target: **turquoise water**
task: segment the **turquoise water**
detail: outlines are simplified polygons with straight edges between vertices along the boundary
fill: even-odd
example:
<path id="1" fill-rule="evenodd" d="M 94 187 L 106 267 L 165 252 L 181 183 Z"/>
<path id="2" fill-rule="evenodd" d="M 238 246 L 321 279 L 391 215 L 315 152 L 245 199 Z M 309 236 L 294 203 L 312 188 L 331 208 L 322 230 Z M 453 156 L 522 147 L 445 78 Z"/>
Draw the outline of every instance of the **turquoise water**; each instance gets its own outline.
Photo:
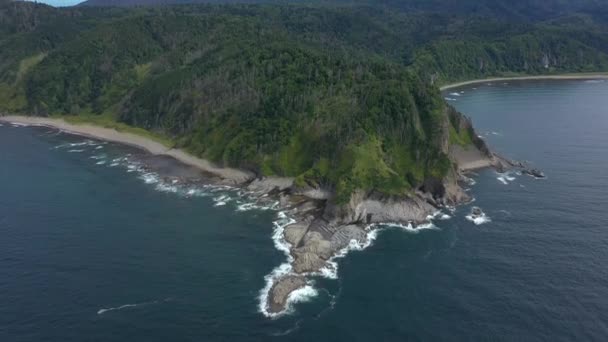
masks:
<path id="1" fill-rule="evenodd" d="M 234 191 L 158 180 L 172 175 L 189 176 L 192 170 L 130 148 L 63 134 L 41 127 L 0 126 L 0 341 L 402 341 L 406 340 L 603 341 L 608 334 L 608 192 L 608 82 L 563 81 L 482 85 L 446 92 L 453 105 L 472 117 L 479 132 L 495 149 L 514 159 L 528 160 L 546 173 L 549 179 L 539 180 L 515 174 L 500 175 L 490 170 L 481 172 L 469 190 L 491 221 L 477 226 L 465 218 L 471 206 L 458 207 L 449 220 L 435 222 L 436 229 L 414 231 L 396 228 L 383 230 L 367 250 L 353 252 L 339 260 L 338 279 L 315 279 L 316 294 L 294 305 L 292 314 L 270 320 L 258 311 L 260 292 L 266 284 L 264 277 L 286 260 L 271 238 L 278 212 L 252 208 Z M 141 165 L 153 165 L 153 173 Z"/>

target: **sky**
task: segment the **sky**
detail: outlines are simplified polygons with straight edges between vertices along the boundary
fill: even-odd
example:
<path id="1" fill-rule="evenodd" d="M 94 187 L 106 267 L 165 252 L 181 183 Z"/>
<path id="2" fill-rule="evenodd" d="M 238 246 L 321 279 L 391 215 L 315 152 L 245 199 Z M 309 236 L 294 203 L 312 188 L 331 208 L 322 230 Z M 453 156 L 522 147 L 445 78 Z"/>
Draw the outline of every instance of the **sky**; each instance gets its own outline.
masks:
<path id="1" fill-rule="evenodd" d="M 79 3 L 83 1 L 84 0 L 37 0 L 37 2 L 41 3 L 45 3 L 54 6 L 71 6 Z M 29 1 L 34 1 L 32 0 L 31 0 Z"/>

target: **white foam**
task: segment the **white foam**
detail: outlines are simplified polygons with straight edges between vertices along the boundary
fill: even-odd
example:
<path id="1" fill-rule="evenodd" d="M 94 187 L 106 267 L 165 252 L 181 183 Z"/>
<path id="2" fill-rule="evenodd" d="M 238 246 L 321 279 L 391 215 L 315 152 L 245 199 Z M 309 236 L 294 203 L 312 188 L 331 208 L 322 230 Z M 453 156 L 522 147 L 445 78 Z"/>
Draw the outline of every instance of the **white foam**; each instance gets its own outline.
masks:
<path id="1" fill-rule="evenodd" d="M 462 176 L 462 178 L 464 181 L 466 183 L 471 186 L 472 186 L 476 185 L 476 181 L 472 178 L 464 176 Z"/>
<path id="2" fill-rule="evenodd" d="M 457 97 L 461 96 L 461 93 L 455 92 L 453 92 L 448 95 L 453 96 L 457 96 Z"/>
<path id="3" fill-rule="evenodd" d="M 274 269 L 269 274 L 264 277 L 265 281 L 265 287 L 261 289 L 258 298 L 258 310 L 267 317 L 275 318 L 287 313 L 287 310 L 279 313 L 272 313 L 268 311 L 268 305 L 267 307 L 269 293 L 276 280 L 292 272 L 292 266 L 293 258 L 290 253 L 290 249 L 291 245 L 284 239 L 284 231 L 285 227 L 296 222 L 294 219 L 289 217 L 285 212 L 282 211 L 277 214 L 277 219 L 273 223 L 274 228 L 273 230 L 272 239 L 276 249 L 284 253 L 286 257 L 286 261 Z M 290 304 L 289 296 L 286 309 L 288 309 Z"/>
<path id="4" fill-rule="evenodd" d="M 98 165 L 102 165 L 106 164 L 106 161 L 104 160 L 100 160 L 102 161 L 99 161 L 95 164 Z"/>
<path id="5" fill-rule="evenodd" d="M 464 217 L 468 220 L 472 222 L 476 225 L 481 225 L 486 223 L 491 222 L 491 218 L 488 216 L 487 216 L 482 210 L 481 215 L 473 215 L 472 213 Z"/>
<path id="6" fill-rule="evenodd" d="M 474 217 L 471 215 L 467 215 L 466 218 L 467 219 L 472 222 L 476 225 L 481 225 L 486 223 L 491 222 L 491 218 L 484 214 L 482 216 Z"/>
<path id="7" fill-rule="evenodd" d="M 402 224 L 387 224 L 388 227 L 397 228 L 403 229 L 404 230 L 408 232 L 416 234 L 423 230 L 438 230 L 439 228 L 435 226 L 432 222 L 428 222 L 430 223 L 427 223 L 415 226 L 411 224 L 412 223 L 406 225 Z"/>
<path id="8" fill-rule="evenodd" d="M 457 101 L 457 99 L 448 97 L 443 98 L 448 101 Z"/>
<path id="9" fill-rule="evenodd" d="M 427 216 L 427 220 L 431 221 L 436 219 L 443 220 L 447 220 L 451 219 L 451 216 L 444 213 L 440 210 L 432 214 Z"/>
<path id="10" fill-rule="evenodd" d="M 290 306 L 291 304 L 307 302 L 318 295 L 318 291 L 311 285 L 307 285 L 290 293 L 287 300 L 288 305 L 287 310 L 290 310 Z"/>
<path id="11" fill-rule="evenodd" d="M 602 79 L 593 79 L 591 80 L 587 80 L 583 82 L 586 83 L 590 83 L 592 84 L 603 83 L 606 81 Z"/>
<path id="12" fill-rule="evenodd" d="M 275 210 L 279 208 L 280 204 L 278 201 L 271 202 L 266 204 L 261 204 L 258 202 L 248 202 L 242 203 L 244 202 L 240 201 L 239 200 L 238 205 L 236 210 L 241 212 L 253 210 L 260 210 L 264 211 L 269 210 Z"/>
<path id="13" fill-rule="evenodd" d="M 100 315 L 112 311 L 116 311 L 125 309 L 129 308 L 133 308 L 141 306 L 150 305 L 160 303 L 160 301 L 156 300 L 158 301 L 153 301 L 134 304 L 127 304 L 116 307 L 107 308 L 103 308 L 99 310 L 98 310 L 97 314 Z M 169 300 L 170 299 L 164 299 L 165 302 Z"/>
<path id="14" fill-rule="evenodd" d="M 26 127 L 30 125 L 21 123 L 14 122 L 10 122 L 11 126 L 18 128 L 16 127 Z"/>
<path id="15" fill-rule="evenodd" d="M 69 150 L 66 152 L 71 153 L 80 153 L 86 151 L 83 149 L 71 149 L 73 150 Z"/>
<path id="16" fill-rule="evenodd" d="M 231 201 L 233 199 L 229 196 L 224 194 L 218 197 L 213 198 L 214 203 L 215 202 L 214 206 L 218 207 L 219 206 L 223 206 L 227 204 L 227 202 Z"/>
<path id="17" fill-rule="evenodd" d="M 505 177 L 504 176 L 500 176 L 496 178 L 498 179 L 497 180 L 504 184 L 504 185 L 508 185 L 509 184 Z"/>
<path id="18" fill-rule="evenodd" d="M 95 148 L 96 150 L 103 149 L 103 146 L 100 145 Z"/>
<path id="19" fill-rule="evenodd" d="M 140 178 L 147 184 L 154 184 L 159 182 L 159 179 L 157 175 L 153 173 L 145 173 L 140 176 Z"/>
<path id="20" fill-rule="evenodd" d="M 510 171 L 508 171 L 504 173 L 497 173 L 498 176 L 497 179 L 499 181 L 505 185 L 507 185 L 511 182 L 513 182 L 517 178 L 514 176 L 518 174 Z"/>

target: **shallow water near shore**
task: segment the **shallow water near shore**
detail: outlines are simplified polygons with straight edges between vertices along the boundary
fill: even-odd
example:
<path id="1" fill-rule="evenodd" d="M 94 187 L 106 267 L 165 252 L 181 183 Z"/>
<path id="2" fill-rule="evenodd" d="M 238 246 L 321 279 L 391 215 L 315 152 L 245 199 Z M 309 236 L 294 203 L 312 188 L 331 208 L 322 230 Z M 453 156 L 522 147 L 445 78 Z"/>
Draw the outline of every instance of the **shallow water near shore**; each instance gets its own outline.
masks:
<path id="1" fill-rule="evenodd" d="M 272 237 L 278 212 L 241 197 L 237 191 L 171 181 L 173 177 L 187 178 L 195 171 L 164 159 L 153 159 L 136 149 L 64 134 L 45 128 L 0 126 L 0 290 L 4 302 L 0 307 L 0 341 L 253 341 L 500 340 L 603 341 L 608 332 L 608 226 L 608 96 L 608 81 L 530 81 L 475 85 L 447 91 L 445 96 L 455 99 L 450 103 L 471 117 L 479 133 L 500 153 L 518 160 L 527 160 L 549 176 L 543 181 L 515 173 L 480 172 L 469 191 L 477 199 L 472 204 L 457 208 L 448 220 L 434 219 L 435 229 L 415 230 L 397 227 L 383 229 L 369 247 L 336 260 L 339 279 L 315 278 L 314 290 L 302 294 L 302 302 L 293 304 L 292 313 L 271 320 L 259 312 L 260 290 L 266 286 L 265 277 L 285 261 L 285 255 L 275 247 Z M 466 219 L 473 205 L 481 207 L 487 219 L 477 224 Z"/>

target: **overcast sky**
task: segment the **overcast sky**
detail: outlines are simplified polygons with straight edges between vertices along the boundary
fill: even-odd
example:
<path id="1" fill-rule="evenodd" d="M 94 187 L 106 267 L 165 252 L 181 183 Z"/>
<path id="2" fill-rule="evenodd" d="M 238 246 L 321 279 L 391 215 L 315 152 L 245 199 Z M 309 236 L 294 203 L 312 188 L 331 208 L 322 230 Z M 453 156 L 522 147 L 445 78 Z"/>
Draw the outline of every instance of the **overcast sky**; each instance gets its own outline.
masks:
<path id="1" fill-rule="evenodd" d="M 37 0 L 36 2 L 44 3 L 49 4 L 53 6 L 69 6 L 77 4 L 83 1 L 84 0 Z"/>

